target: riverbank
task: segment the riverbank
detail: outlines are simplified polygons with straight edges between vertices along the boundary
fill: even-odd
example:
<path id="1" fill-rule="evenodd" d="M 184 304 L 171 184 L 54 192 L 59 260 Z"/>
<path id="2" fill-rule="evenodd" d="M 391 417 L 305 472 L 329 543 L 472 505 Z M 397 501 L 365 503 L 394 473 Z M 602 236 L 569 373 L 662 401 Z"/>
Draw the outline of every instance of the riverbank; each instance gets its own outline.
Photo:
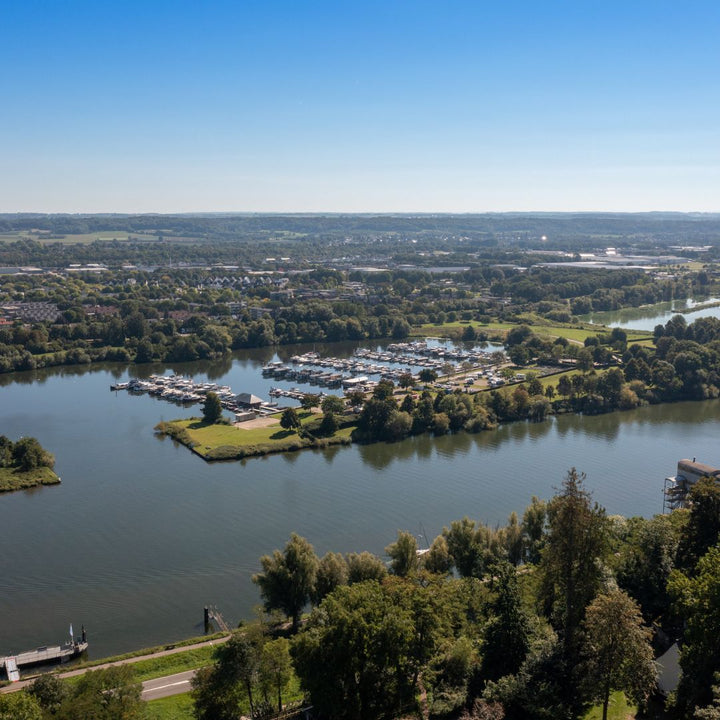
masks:
<path id="1" fill-rule="evenodd" d="M 280 414 L 272 416 L 272 424 L 259 427 L 243 427 L 243 422 L 232 425 L 220 424 L 208 424 L 197 418 L 193 418 L 162 422 L 155 426 L 156 433 L 170 437 L 188 448 L 206 461 L 236 460 L 276 453 L 291 452 L 307 448 L 324 448 L 334 445 L 350 445 L 354 423 L 347 423 L 330 436 L 324 437 L 316 437 L 311 430 L 319 421 L 323 415 L 302 410 L 298 414 L 301 424 L 301 432 L 285 429 L 280 426 Z"/>
<path id="2" fill-rule="evenodd" d="M 27 489 L 44 485 L 56 485 L 61 483 L 61 479 L 53 470 L 48 467 L 40 467 L 27 471 L 23 471 L 15 467 L 8 467 L 4 468 L 0 468 L 0 493 L 10 492 L 20 490 Z"/>
<path id="3" fill-rule="evenodd" d="M 216 646 L 229 640 L 230 634 L 221 632 L 210 635 L 190 638 L 174 643 L 148 648 L 141 649 L 128 653 L 76 664 L 70 669 L 62 669 L 62 665 L 51 672 L 61 679 L 69 679 L 81 676 L 89 671 L 129 664 L 134 666 L 136 679 L 140 682 L 207 665 L 212 659 L 212 654 Z M 0 682 L 0 693 L 15 692 L 26 687 L 39 677 L 40 673 L 24 676 L 22 680 L 16 683 Z"/>

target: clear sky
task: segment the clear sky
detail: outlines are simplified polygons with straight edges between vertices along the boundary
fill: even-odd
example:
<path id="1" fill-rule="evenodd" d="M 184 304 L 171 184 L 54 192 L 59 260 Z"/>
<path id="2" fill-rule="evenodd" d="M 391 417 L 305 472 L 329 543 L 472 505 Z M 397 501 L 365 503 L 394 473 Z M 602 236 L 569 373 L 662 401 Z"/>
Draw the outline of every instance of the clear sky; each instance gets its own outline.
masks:
<path id="1" fill-rule="evenodd" d="M 1 0 L 0 5 L 0 212 L 382 211 L 467 212 L 522 210 L 657 210 L 720 211 L 720 1 L 576 0 L 406 0 L 217 1 L 213 0 Z"/>

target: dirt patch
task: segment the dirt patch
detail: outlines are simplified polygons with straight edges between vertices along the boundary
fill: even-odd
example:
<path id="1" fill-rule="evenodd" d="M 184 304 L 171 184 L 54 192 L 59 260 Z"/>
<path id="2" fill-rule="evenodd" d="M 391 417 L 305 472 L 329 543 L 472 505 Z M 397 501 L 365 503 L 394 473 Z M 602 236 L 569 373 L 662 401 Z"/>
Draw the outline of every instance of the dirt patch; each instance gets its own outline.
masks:
<path id="1" fill-rule="evenodd" d="M 263 428 L 278 425 L 279 427 L 279 420 L 274 417 L 259 417 L 255 419 L 243 422 L 233 423 L 234 426 L 240 429 L 252 429 Z"/>

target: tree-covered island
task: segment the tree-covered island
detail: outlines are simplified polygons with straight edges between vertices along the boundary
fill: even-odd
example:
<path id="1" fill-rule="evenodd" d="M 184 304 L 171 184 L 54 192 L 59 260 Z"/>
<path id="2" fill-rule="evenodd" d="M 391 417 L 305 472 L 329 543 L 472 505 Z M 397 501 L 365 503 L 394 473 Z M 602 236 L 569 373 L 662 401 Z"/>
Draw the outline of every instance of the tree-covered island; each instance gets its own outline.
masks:
<path id="1" fill-rule="evenodd" d="M 60 483 L 60 479 L 53 470 L 55 462 L 54 456 L 40 445 L 36 438 L 28 437 L 22 438 L 15 442 L 0 434 L 0 493 L 29 488 L 41 485 L 52 485 Z"/>

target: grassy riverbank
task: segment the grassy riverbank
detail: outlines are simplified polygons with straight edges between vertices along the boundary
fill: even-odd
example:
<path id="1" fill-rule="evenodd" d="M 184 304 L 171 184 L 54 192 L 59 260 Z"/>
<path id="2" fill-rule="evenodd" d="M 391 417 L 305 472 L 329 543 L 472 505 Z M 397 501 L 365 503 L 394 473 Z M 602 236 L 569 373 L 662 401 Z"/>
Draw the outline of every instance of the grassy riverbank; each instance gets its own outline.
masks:
<path id="1" fill-rule="evenodd" d="M 41 467 L 26 471 L 22 471 L 14 467 L 7 467 L 5 468 L 0 468 L 0 493 L 7 492 L 35 487 L 43 485 L 54 485 L 58 484 L 62 481 L 50 467 Z"/>
<path id="2" fill-rule="evenodd" d="M 530 326 L 533 332 L 538 336 L 544 339 L 554 340 L 561 337 L 577 344 L 582 344 L 589 337 L 604 332 L 610 332 L 611 328 L 600 325 L 584 322 L 568 323 L 554 323 L 535 315 L 528 314 L 519 317 L 518 322 L 497 322 L 483 323 L 475 321 L 465 321 L 447 322 L 443 324 L 425 324 L 412 329 L 411 336 L 416 337 L 441 337 L 456 340 L 461 339 L 463 333 L 468 327 L 472 327 L 477 333 L 484 333 L 492 340 L 501 341 L 508 331 L 524 323 Z M 626 330 L 628 343 L 652 339 L 652 332 L 640 330 Z"/>
<path id="3" fill-rule="evenodd" d="M 349 424 L 340 428 L 331 436 L 317 438 L 306 430 L 317 422 L 321 415 L 301 410 L 298 414 L 304 432 L 283 429 L 280 425 L 280 413 L 271 417 L 271 424 L 259 426 L 249 423 L 237 425 L 209 424 L 197 418 L 193 418 L 160 423 L 155 428 L 157 432 L 171 437 L 181 443 L 206 460 L 233 460 L 273 453 L 294 451 L 306 448 L 318 448 L 341 444 L 350 444 L 353 425 Z"/>

